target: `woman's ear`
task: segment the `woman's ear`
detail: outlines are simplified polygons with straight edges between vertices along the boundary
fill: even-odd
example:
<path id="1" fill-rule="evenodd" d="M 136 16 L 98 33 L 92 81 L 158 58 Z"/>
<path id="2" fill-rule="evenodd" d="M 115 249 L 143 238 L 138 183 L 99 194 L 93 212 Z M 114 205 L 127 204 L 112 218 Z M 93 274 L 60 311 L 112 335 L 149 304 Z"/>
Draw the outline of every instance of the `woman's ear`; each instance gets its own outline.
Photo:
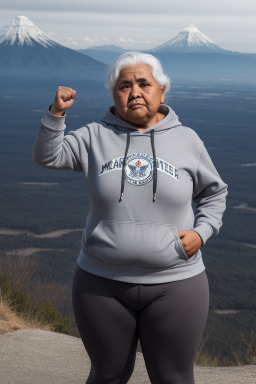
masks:
<path id="1" fill-rule="evenodd" d="M 164 103 L 165 96 L 166 86 L 163 86 L 162 90 L 161 88 L 161 95 L 160 102 L 163 103 Z"/>

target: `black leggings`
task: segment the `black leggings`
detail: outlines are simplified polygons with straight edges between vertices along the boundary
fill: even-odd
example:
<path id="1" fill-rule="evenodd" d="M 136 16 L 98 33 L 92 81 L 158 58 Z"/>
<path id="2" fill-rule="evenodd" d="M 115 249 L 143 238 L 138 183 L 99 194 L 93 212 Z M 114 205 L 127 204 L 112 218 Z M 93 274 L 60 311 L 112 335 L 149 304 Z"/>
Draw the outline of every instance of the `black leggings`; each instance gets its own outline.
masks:
<path id="1" fill-rule="evenodd" d="M 150 381 L 154 384 L 194 384 L 194 361 L 208 314 L 209 298 L 208 280 L 205 272 L 191 278 L 175 282 L 150 285 L 128 283 L 100 277 L 86 272 L 78 267 L 75 273 L 73 285 L 73 304 L 76 322 L 83 342 L 91 361 L 91 371 L 86 384 L 127 384 L 134 368 L 138 340 L 140 340 L 141 347 Z"/>

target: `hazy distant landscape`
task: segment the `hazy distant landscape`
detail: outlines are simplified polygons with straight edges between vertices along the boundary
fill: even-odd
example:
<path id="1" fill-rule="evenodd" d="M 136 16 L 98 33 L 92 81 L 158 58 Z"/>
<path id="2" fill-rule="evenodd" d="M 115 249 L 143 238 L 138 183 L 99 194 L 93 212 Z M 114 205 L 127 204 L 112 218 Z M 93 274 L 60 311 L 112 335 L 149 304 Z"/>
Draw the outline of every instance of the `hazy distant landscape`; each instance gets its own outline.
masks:
<path id="1" fill-rule="evenodd" d="M 55 282 L 64 290 L 67 300 L 59 306 L 65 317 L 71 313 L 71 292 L 72 276 L 80 246 L 81 234 L 89 207 L 89 203 L 82 174 L 65 171 L 51 171 L 40 168 L 32 162 L 32 149 L 37 130 L 44 112 L 52 102 L 58 85 L 67 85 L 77 90 L 77 97 L 74 105 L 67 115 L 67 130 L 76 129 L 89 122 L 100 120 L 109 106 L 113 103 L 100 77 L 96 80 L 87 79 L 81 75 L 79 79 L 71 74 L 58 76 L 50 71 L 43 80 L 38 76 L 30 78 L 28 74 L 18 75 L 14 72 L 1 78 L 0 98 L 1 102 L 0 151 L 1 176 L 0 181 L 0 260 L 3 264 L 9 257 L 27 257 L 37 268 L 32 282 Z M 255 126 L 256 114 L 255 106 L 256 92 L 253 81 L 236 81 L 218 78 L 210 72 L 199 80 L 191 75 L 191 82 L 187 73 L 182 82 L 178 74 L 173 76 L 171 70 L 167 68 L 173 81 L 171 90 L 167 97 L 166 101 L 175 111 L 183 124 L 193 128 L 203 140 L 222 178 L 229 186 L 229 193 L 223 227 L 218 238 L 209 240 L 203 250 L 203 256 L 209 278 L 211 293 L 210 313 L 203 339 L 203 348 L 211 356 L 220 356 L 223 361 L 234 361 L 236 351 L 247 350 L 245 343 L 240 341 L 244 338 L 248 341 L 256 335 L 256 242 L 255 238 L 256 212 L 255 144 L 256 134 Z"/>

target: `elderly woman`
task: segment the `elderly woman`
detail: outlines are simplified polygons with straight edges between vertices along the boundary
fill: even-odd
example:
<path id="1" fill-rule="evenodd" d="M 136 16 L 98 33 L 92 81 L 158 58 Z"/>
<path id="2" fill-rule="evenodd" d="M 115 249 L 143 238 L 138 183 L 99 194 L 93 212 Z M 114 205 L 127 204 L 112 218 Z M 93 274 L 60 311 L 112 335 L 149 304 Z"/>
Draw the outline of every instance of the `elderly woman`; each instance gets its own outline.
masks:
<path id="1" fill-rule="evenodd" d="M 71 88 L 59 87 L 52 105 L 43 118 L 34 148 L 34 160 L 41 166 L 54 169 L 68 169 L 83 172 L 90 201 L 90 208 L 84 232 L 73 285 L 73 304 L 76 321 L 83 342 L 91 361 L 91 369 L 87 384 L 127 383 L 133 372 L 137 345 L 139 339 L 151 384 L 194 384 L 193 365 L 199 342 L 207 319 L 209 299 L 207 279 L 200 249 L 212 235 L 217 235 L 222 222 L 227 186 L 221 179 L 212 163 L 203 143 L 192 129 L 182 126 L 173 110 L 163 102 L 169 87 L 169 81 L 157 59 L 150 55 L 137 52 L 127 52 L 117 58 L 109 72 L 107 84 L 115 103 L 99 123 L 91 123 L 64 136 L 66 111 L 74 102 L 76 92 Z M 192 199 L 195 203 L 195 215 L 192 208 Z"/>

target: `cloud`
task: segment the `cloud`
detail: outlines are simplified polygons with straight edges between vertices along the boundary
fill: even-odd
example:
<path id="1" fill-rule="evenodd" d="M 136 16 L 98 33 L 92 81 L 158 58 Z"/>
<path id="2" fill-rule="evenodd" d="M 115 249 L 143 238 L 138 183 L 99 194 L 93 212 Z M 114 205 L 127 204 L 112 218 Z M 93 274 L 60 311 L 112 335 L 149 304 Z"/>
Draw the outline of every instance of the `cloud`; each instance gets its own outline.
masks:
<path id="1" fill-rule="evenodd" d="M 125 43 L 132 44 L 130 43 L 134 44 L 145 45 L 149 45 L 154 44 L 154 41 L 150 40 L 135 40 L 132 38 L 127 38 L 121 37 L 117 39 L 114 41 L 118 44 L 119 43 L 127 44 Z"/>
<path id="2" fill-rule="evenodd" d="M 93 43 L 94 40 L 92 38 L 88 37 L 84 37 L 83 39 L 84 41 L 89 43 Z"/>
<path id="3" fill-rule="evenodd" d="M 117 39 L 116 38 L 116 42 L 126 43 L 129 42 L 134 43 L 135 41 L 131 38 L 127 38 L 121 37 Z"/>

